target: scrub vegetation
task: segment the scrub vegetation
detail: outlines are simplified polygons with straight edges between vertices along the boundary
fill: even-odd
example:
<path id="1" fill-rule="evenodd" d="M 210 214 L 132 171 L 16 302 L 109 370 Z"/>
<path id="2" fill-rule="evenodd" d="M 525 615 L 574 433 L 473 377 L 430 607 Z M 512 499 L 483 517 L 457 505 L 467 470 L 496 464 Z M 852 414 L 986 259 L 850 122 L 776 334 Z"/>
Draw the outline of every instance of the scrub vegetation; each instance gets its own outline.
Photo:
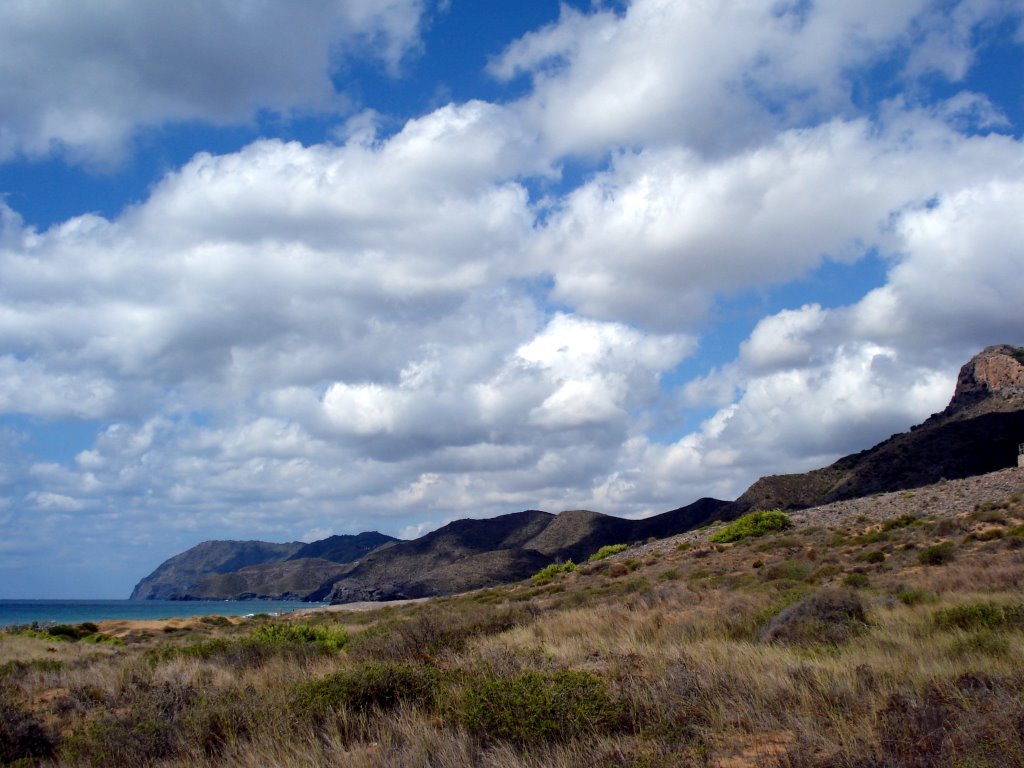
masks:
<path id="1" fill-rule="evenodd" d="M 904 517 L 797 514 L 754 517 L 609 554 L 596 561 L 517 584 L 419 603 L 282 618 L 256 617 L 240 624 L 204 619 L 172 631 L 128 625 L 116 631 L 118 645 L 86 641 L 112 631 L 102 626 L 0 633 L 0 763 L 27 766 L 448 766 L 457 767 L 694 766 L 787 768 L 1024 765 L 1024 544 L 1021 496 L 997 496 L 962 513 L 943 513 L 942 495 L 960 488 L 951 483 L 898 500 Z"/>

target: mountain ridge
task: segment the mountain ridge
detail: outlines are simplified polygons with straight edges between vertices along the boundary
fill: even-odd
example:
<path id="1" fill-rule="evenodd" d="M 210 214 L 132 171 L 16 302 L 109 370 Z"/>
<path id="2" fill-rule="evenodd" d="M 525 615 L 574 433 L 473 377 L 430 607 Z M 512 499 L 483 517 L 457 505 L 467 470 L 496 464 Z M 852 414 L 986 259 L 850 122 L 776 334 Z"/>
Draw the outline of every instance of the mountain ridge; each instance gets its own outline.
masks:
<path id="1" fill-rule="evenodd" d="M 848 499 L 925 486 L 943 480 L 983 474 L 1015 465 L 1018 443 L 1024 442 L 1024 348 L 1004 345 L 986 347 L 961 368 L 953 395 L 945 410 L 865 450 L 841 458 L 829 466 L 803 473 L 765 476 L 756 481 L 733 502 L 707 498 L 639 521 L 581 509 L 554 514 L 531 509 L 490 518 L 457 520 L 413 540 L 403 541 L 373 531 L 353 536 L 335 536 L 308 544 L 273 545 L 265 542 L 227 542 L 279 548 L 263 552 L 263 560 L 227 568 L 247 557 L 230 557 L 223 546 L 205 575 L 187 567 L 188 554 L 219 542 L 205 542 L 165 562 L 135 587 L 133 599 L 169 595 L 169 589 L 156 587 L 158 574 L 172 574 L 189 582 L 170 597 L 285 597 L 336 602 L 371 601 L 445 595 L 522 579 L 553 562 L 584 559 L 603 545 L 663 538 L 697 528 L 713 520 L 733 518 L 755 508 L 803 509 Z M 250 546 L 250 559 L 258 550 Z"/>

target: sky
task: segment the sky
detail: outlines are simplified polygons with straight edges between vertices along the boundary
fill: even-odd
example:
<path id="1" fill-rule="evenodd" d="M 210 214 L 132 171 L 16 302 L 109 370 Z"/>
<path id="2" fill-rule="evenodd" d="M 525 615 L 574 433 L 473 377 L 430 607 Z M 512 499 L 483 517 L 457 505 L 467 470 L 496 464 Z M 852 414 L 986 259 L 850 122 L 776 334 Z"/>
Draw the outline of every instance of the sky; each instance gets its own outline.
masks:
<path id="1" fill-rule="evenodd" d="M 632 518 L 667 511 L 705 496 L 733 499 L 760 476 L 816 468 L 908 428 L 948 404 L 960 366 L 987 344 L 1024 342 L 1024 0 L 777 0 L 487 1 L 472 0 L 310 0 L 300 3 L 223 0 L 12 0 L 0 4 L 0 598 L 120 598 L 163 560 L 205 539 L 310 540 L 371 529 L 410 539 L 458 518 L 583 508 Z"/>

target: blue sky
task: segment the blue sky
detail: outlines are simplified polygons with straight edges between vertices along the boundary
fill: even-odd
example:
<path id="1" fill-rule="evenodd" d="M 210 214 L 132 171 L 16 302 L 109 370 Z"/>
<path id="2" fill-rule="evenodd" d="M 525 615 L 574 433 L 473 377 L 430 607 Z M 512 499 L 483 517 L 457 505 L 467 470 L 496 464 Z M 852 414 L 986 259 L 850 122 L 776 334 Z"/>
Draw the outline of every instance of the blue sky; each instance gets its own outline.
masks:
<path id="1" fill-rule="evenodd" d="M 296 5 L 122 0 L 108 2 L 4 4 L 0 21 L 0 597 L 119 597 L 164 559 L 206 538 L 305 540 L 372 529 L 410 537 L 460 517 L 585 507 L 629 517 L 672 509 L 705 495 L 732 499 L 760 475 L 810 469 L 903 430 L 946 405 L 960 364 L 989 343 L 1024 343 L 1024 143 L 1024 3 L 998 0 L 837 4 L 799 2 L 441 3 L 416 0 L 324 0 Z"/>

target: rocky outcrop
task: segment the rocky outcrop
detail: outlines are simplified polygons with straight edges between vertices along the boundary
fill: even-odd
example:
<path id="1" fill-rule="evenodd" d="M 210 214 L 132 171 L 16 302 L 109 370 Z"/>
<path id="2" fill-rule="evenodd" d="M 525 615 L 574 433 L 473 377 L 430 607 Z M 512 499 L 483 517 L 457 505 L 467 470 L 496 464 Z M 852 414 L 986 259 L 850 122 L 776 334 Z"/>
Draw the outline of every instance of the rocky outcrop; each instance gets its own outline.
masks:
<path id="1" fill-rule="evenodd" d="M 769 476 L 760 479 L 724 511 L 731 516 L 756 508 L 801 509 L 877 493 L 920 487 L 946 479 L 954 479 L 978 475 L 1017 465 L 1017 445 L 1024 441 L 1024 348 L 1000 345 L 986 348 L 961 368 L 955 391 L 947 408 L 905 433 L 897 434 L 869 449 L 843 458 L 828 467 L 801 474 Z"/>

